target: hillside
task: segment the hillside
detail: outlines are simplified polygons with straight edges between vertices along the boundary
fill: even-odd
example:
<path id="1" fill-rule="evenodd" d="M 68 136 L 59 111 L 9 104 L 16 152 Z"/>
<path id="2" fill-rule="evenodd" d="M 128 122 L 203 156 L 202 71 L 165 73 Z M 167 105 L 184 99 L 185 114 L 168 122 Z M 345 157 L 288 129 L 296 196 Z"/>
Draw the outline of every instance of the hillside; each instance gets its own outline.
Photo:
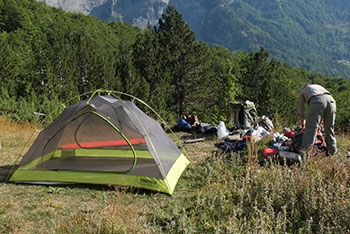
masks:
<path id="1" fill-rule="evenodd" d="M 257 50 L 263 45 L 274 57 L 293 66 L 306 68 L 310 71 L 333 76 L 350 77 L 350 67 L 349 63 L 350 53 L 350 38 L 349 29 L 350 21 L 349 17 L 350 3 L 345 0 L 311 0 L 306 3 L 301 0 L 292 1 L 284 0 L 259 1 L 255 0 L 192 0 L 188 1 L 182 0 L 155 0 L 140 1 L 108 0 L 93 1 L 89 0 L 72 1 L 54 0 L 46 0 L 47 4 L 65 9 L 69 11 L 76 11 L 97 16 L 100 20 L 115 21 L 122 21 L 139 27 L 144 28 L 149 20 L 152 25 L 156 25 L 163 10 L 169 5 L 174 5 L 194 31 L 197 38 L 206 41 L 211 46 L 216 44 L 224 46 L 232 51 L 241 50 L 252 52 Z"/>
<path id="2" fill-rule="evenodd" d="M 348 62 L 350 55 L 350 40 L 349 27 L 350 19 L 348 13 L 350 9 L 350 5 L 348 1 L 322 1 L 318 0 L 308 1 L 307 4 L 303 1 L 288 1 L 286 0 L 265 2 L 252 0 L 244 1 L 236 0 L 238 1 L 231 1 L 226 5 L 222 5 L 215 8 L 207 8 L 209 13 L 204 16 L 202 25 L 193 27 L 199 38 L 200 38 L 212 45 L 217 44 L 223 45 L 231 50 L 242 50 L 255 51 L 262 45 L 275 57 L 282 61 L 285 61 L 294 66 L 307 68 L 309 71 L 318 72 L 334 76 L 345 76 L 349 77 L 350 72 Z M 190 20 L 185 13 L 184 17 L 191 24 Z"/>
<path id="3" fill-rule="evenodd" d="M 336 128 L 346 132 L 349 128 L 349 107 L 350 80 L 332 78 L 298 68 L 294 68 L 271 58 L 270 53 L 262 48 L 257 52 L 232 52 L 221 46 L 209 47 L 207 43 L 196 40 L 195 35 L 176 8 L 172 6 L 167 9 L 160 19 L 160 27 L 142 30 L 124 23 L 108 23 L 91 16 L 63 11 L 32 0 L 5 0 L 0 6 L 0 80 L 2 85 L 0 91 L 0 112 L 13 119 L 24 121 L 39 121 L 34 112 L 45 113 L 50 121 L 61 112 L 62 105 L 85 93 L 90 93 L 100 88 L 128 93 L 143 100 L 159 112 L 165 119 L 174 123 L 184 114 L 197 112 L 200 119 L 209 123 L 227 120 L 230 116 L 226 103 L 250 100 L 256 104 L 259 115 L 265 115 L 270 117 L 279 116 L 280 120 L 290 123 L 297 123 L 297 114 L 292 110 L 296 110 L 297 92 L 305 83 L 314 82 L 322 85 L 333 94 L 337 102 L 337 115 Z"/>

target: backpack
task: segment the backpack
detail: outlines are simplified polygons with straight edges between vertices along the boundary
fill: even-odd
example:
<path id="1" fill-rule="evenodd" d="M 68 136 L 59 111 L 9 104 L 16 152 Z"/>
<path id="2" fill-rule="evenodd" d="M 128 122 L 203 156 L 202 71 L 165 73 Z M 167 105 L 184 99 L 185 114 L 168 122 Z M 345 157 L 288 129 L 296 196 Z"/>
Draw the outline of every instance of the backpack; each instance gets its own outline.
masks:
<path id="1" fill-rule="evenodd" d="M 258 117 L 257 111 L 254 103 L 248 100 L 244 101 L 246 102 L 238 103 L 234 103 L 232 102 L 228 103 L 229 111 L 230 109 L 231 120 L 238 129 L 248 129 L 253 128 L 256 126 L 256 122 Z"/>

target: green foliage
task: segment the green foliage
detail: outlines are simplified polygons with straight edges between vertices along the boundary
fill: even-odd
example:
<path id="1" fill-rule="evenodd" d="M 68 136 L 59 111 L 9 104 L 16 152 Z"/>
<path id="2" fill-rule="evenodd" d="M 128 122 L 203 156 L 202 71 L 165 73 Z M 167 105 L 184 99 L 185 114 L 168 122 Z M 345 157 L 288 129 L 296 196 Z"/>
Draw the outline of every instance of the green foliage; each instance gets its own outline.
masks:
<path id="1" fill-rule="evenodd" d="M 30 110 L 15 110 L 16 114 L 20 113 L 18 118 L 24 121 L 32 119 L 28 116 L 21 116 L 34 111 L 40 111 L 42 105 L 50 109 L 41 110 L 49 115 L 48 119 L 53 119 L 58 111 L 56 106 L 79 94 L 101 88 L 120 90 L 120 82 L 116 73 L 118 58 L 119 44 L 127 40 L 130 46 L 139 30 L 132 27 L 120 24 L 109 24 L 103 23 L 94 18 L 76 14 L 66 13 L 61 10 L 48 7 L 44 4 L 29 0 L 23 1 L 6 1 L 0 5 L 0 11 L 3 12 L 0 19 L 2 27 L 0 33 L 1 52 L 0 57 L 0 80 L 8 94 L 11 100 L 31 103 L 34 96 L 37 100 Z M 128 51 L 131 47 L 125 47 Z"/>
<path id="2" fill-rule="evenodd" d="M 185 107 L 189 105 L 194 105 L 195 100 L 189 95 L 194 84 L 197 84 L 200 79 L 206 80 L 203 76 L 207 73 L 204 72 L 207 56 L 209 52 L 207 46 L 201 43 L 196 43 L 194 34 L 189 27 L 184 21 L 181 14 L 171 5 L 162 16 L 162 17 L 159 21 L 159 28 L 156 30 L 159 37 L 159 42 L 162 49 L 162 65 L 168 69 L 171 78 L 170 85 L 174 87 L 170 90 L 171 102 L 167 104 L 172 107 L 174 112 L 180 115 L 184 114 L 189 109 Z"/>
<path id="3" fill-rule="evenodd" d="M 150 105 L 156 109 L 162 116 L 166 116 L 170 112 L 170 108 L 165 104 L 169 101 L 170 83 L 170 78 L 168 69 L 162 65 L 162 57 L 161 48 L 159 44 L 159 37 L 157 33 L 149 27 L 143 31 L 145 32 L 139 34 L 133 46 L 133 53 L 132 57 L 133 61 L 133 65 L 137 71 L 137 73 L 140 77 L 140 79 L 143 78 L 145 83 L 143 87 L 142 96 L 139 97 L 143 98 Z"/>
<path id="4" fill-rule="evenodd" d="M 273 117 L 275 113 L 284 114 L 284 118 L 288 117 L 288 113 L 283 113 L 283 110 L 289 110 L 286 107 L 286 100 L 294 107 L 294 103 L 296 103 L 296 96 L 291 93 L 294 89 L 290 86 L 290 82 L 285 75 L 285 69 L 276 60 L 270 60 L 268 52 L 262 47 L 259 52 L 250 54 L 243 62 L 241 68 L 241 74 L 240 83 L 242 86 L 242 92 L 240 95 L 240 99 L 253 101 L 256 105 L 258 114 Z"/>
<path id="5" fill-rule="evenodd" d="M 218 46 L 211 48 L 202 41 L 196 41 L 195 36 L 178 11 L 173 7 L 169 7 L 159 20 L 159 26 L 154 28 L 149 25 L 144 31 L 121 23 L 103 23 L 93 17 L 80 14 L 68 13 L 32 0 L 22 1 L 2 1 L 0 5 L 0 81 L 2 85 L 1 94 L 1 111 L 6 115 L 22 121 L 36 121 L 37 117 L 32 113 L 37 112 L 45 113 L 48 121 L 53 119 L 61 112 L 61 105 L 74 97 L 101 88 L 120 91 L 131 94 L 143 100 L 156 110 L 167 120 L 174 124 L 182 114 L 195 113 L 201 121 L 216 124 L 220 120 L 227 121 L 229 117 L 227 102 L 251 100 L 256 104 L 259 116 L 266 115 L 273 119 L 275 115 L 288 126 L 297 122 L 296 108 L 298 92 L 306 81 L 319 83 L 331 91 L 337 102 L 338 112 L 336 124 L 338 129 L 347 130 L 349 125 L 348 92 L 349 82 L 343 79 L 332 79 L 318 73 L 311 73 L 304 69 L 296 69 L 270 58 L 270 52 L 261 47 L 259 52 L 231 52 L 226 48 Z M 222 12 L 225 17 L 215 18 L 215 13 L 223 8 L 213 9 L 213 19 L 207 21 L 208 28 L 218 20 L 222 20 L 218 27 L 231 27 L 233 21 L 235 26 L 240 28 L 242 33 L 229 35 L 225 40 L 236 40 L 241 43 L 254 43 L 254 36 L 260 29 L 248 30 L 251 24 L 234 17 L 234 12 Z M 241 16 L 260 19 L 264 5 L 251 1 L 245 2 L 237 1 L 233 3 L 242 8 Z M 288 18 L 283 18 L 276 2 L 272 1 L 268 5 L 276 14 L 263 16 L 273 21 L 273 15 L 287 21 L 282 21 L 288 24 Z M 210 8 L 214 2 L 201 1 L 206 8 Z M 214 32 L 206 31 L 214 37 Z M 223 5 L 230 1 L 222 1 Z M 260 7 L 254 9 L 253 4 Z"/>
<path id="6" fill-rule="evenodd" d="M 350 129 L 350 101 L 349 97 L 350 93 L 350 82 L 349 80 L 339 79 L 335 79 L 324 78 L 318 82 L 322 84 L 326 87 L 330 87 L 328 89 L 332 94 L 335 100 L 336 100 L 337 110 L 336 118 L 337 126 L 337 130 L 344 133 L 348 132 Z"/>

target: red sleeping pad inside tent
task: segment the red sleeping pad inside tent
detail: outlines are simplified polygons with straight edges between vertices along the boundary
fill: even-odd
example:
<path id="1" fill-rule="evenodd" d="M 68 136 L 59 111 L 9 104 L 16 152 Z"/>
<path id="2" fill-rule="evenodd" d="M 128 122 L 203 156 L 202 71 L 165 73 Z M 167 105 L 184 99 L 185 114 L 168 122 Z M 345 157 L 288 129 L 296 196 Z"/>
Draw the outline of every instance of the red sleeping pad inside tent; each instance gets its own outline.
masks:
<path id="1" fill-rule="evenodd" d="M 123 140 L 108 141 L 92 142 L 86 142 L 72 143 L 66 144 L 61 146 L 60 149 L 69 149 L 88 148 L 96 148 L 109 147 L 120 146 L 124 146 L 128 145 L 127 141 L 123 139 Z M 145 143 L 145 139 L 143 138 L 140 138 L 136 139 L 129 139 L 130 144 L 135 145 L 142 143 Z"/>

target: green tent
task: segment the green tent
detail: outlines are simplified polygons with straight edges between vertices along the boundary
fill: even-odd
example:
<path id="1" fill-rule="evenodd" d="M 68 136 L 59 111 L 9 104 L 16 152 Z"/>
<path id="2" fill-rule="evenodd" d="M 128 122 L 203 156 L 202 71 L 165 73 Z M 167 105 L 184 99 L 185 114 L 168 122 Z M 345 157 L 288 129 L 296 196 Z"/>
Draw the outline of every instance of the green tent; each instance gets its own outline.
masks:
<path id="1" fill-rule="evenodd" d="M 141 111 L 133 102 L 121 100 L 109 95 L 104 96 L 98 96 L 78 103 L 65 109 L 59 117 L 41 132 L 29 150 L 24 156 L 18 168 L 8 181 L 23 183 L 45 183 L 52 182 L 100 184 L 130 186 L 172 194 L 176 184 L 185 167 L 189 164 L 188 160 L 164 131 L 158 122 Z"/>

